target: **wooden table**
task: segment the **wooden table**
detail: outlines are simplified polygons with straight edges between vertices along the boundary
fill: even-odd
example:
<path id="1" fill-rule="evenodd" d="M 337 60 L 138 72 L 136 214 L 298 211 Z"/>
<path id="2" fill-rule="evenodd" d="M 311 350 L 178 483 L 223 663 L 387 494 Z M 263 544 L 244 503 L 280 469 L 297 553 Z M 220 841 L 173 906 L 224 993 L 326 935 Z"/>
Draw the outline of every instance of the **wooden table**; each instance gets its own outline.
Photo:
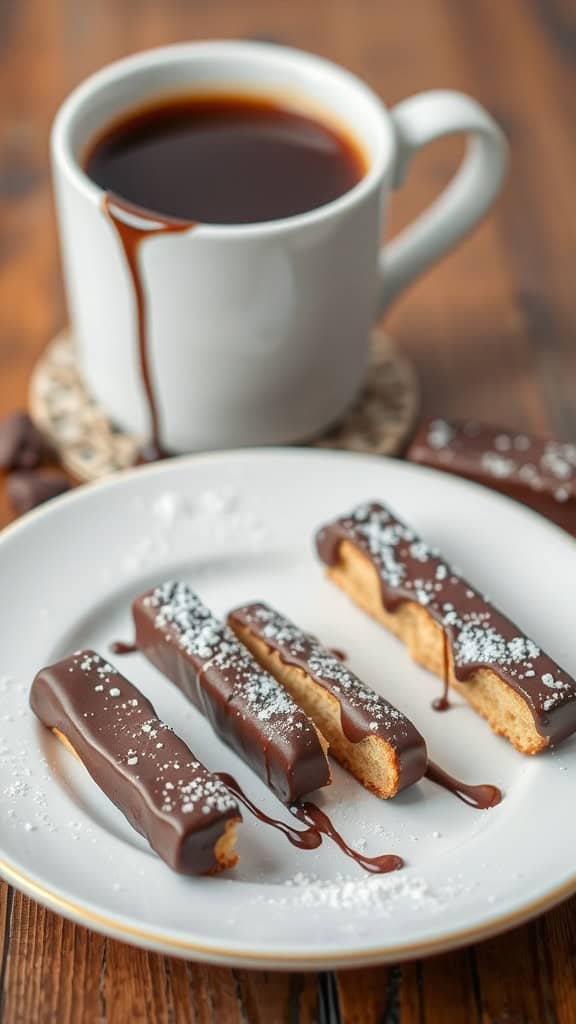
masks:
<path id="1" fill-rule="evenodd" d="M 299 0 L 272 4 L 267 0 L 0 0 L 0 415 L 25 402 L 29 369 L 48 338 L 65 322 L 48 168 L 47 141 L 50 120 L 63 96 L 87 73 L 128 52 L 177 40 L 226 36 L 269 38 L 312 50 L 345 64 L 366 79 L 390 104 L 416 91 L 439 86 L 466 90 L 486 105 L 506 129 L 514 150 L 510 183 L 495 212 L 474 237 L 411 290 L 389 316 L 387 324 L 419 366 L 426 412 L 483 416 L 506 425 L 576 438 L 576 405 L 573 400 L 576 363 L 576 217 L 573 204 L 576 175 L 576 21 L 568 0 Z M 264 1024 L 338 1021 L 362 1024 L 488 1024 L 573 1024 L 576 1019 L 576 900 L 502 937 L 462 951 L 416 963 L 325 976 L 249 972 L 196 965 L 140 951 L 68 923 L 0 883 L 0 1019 L 6 1024 L 164 1022 L 204 1024 Z M 454 139 L 431 148 L 416 162 L 407 188 L 393 205 L 391 232 L 413 217 L 447 180 L 461 149 Z M 8 522 L 9 512 L 1 497 L 0 522 Z"/>

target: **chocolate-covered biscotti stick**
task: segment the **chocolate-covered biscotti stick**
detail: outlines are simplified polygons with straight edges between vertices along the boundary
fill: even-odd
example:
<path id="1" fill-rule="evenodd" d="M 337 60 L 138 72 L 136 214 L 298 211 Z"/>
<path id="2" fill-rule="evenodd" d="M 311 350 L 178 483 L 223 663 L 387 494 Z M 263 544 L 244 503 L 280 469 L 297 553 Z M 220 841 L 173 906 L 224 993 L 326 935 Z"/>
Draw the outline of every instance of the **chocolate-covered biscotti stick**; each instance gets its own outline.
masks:
<path id="1" fill-rule="evenodd" d="M 261 667 L 230 629 L 217 619 L 185 583 L 169 582 L 148 592 L 133 603 L 136 645 L 157 668 L 171 679 L 209 720 L 216 733 L 241 756 L 284 802 L 289 803 L 330 782 L 330 771 L 325 751 L 327 744 L 312 722 L 277 681 Z"/>
<path id="2" fill-rule="evenodd" d="M 329 577 L 366 611 L 402 639 L 418 662 L 443 677 L 486 719 L 495 732 L 506 737 L 521 753 L 532 754 L 557 744 L 576 731 L 576 682 L 487 600 L 463 579 L 430 547 L 380 503 L 362 505 L 349 514 L 323 527 L 315 538 L 320 559 L 327 565 Z"/>
<path id="3" fill-rule="evenodd" d="M 406 456 L 408 460 L 462 476 L 502 493 L 532 508 L 572 534 L 576 534 L 576 445 L 556 440 L 539 438 L 520 431 L 512 431 L 480 424 L 475 421 L 459 421 L 435 419 L 423 423 L 413 441 Z"/>
<path id="4" fill-rule="evenodd" d="M 427 767 L 426 742 L 408 718 L 358 679 L 340 659 L 320 644 L 318 640 L 265 604 L 255 603 L 235 609 L 229 614 L 228 622 L 238 637 L 251 651 L 261 664 L 282 683 L 301 707 L 307 712 L 330 743 L 330 753 L 366 787 L 386 800 L 423 777 Z"/>
<path id="5" fill-rule="evenodd" d="M 192 875 L 216 873 L 235 864 L 235 830 L 241 816 L 236 802 L 225 786 L 198 761 L 184 742 L 166 725 L 158 719 L 150 702 L 126 679 L 98 654 L 89 650 L 80 652 L 40 671 L 31 686 L 30 704 L 37 717 L 79 758 L 103 792 L 115 803 L 135 829 L 146 837 L 151 846 L 170 867 L 181 873 Z"/>

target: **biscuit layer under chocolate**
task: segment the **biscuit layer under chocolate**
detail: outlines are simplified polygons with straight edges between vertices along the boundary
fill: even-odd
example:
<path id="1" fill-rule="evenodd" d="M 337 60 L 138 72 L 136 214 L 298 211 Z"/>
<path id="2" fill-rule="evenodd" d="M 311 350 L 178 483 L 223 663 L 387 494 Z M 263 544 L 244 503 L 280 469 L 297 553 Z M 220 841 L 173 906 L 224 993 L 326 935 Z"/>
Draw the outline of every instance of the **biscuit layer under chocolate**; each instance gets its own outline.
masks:
<path id="1" fill-rule="evenodd" d="M 354 675 L 341 659 L 323 646 L 314 636 L 306 633 L 275 610 L 261 602 L 237 608 L 229 614 L 229 621 L 233 628 L 236 624 L 247 629 L 271 651 L 276 652 L 284 663 L 297 667 L 339 702 L 341 727 L 346 739 L 355 744 L 369 738 L 379 737 L 394 750 L 399 778 L 396 792 L 422 779 L 427 767 L 427 753 L 425 741 L 409 719 Z"/>

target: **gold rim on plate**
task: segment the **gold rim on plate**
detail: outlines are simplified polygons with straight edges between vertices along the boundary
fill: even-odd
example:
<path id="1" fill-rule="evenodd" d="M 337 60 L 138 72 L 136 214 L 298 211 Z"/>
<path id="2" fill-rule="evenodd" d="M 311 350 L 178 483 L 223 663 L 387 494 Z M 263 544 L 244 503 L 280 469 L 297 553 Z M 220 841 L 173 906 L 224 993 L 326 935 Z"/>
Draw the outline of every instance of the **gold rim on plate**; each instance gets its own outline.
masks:
<path id="1" fill-rule="evenodd" d="M 119 939 L 132 940 L 141 945 L 165 952 L 167 946 L 176 953 L 193 953 L 197 959 L 208 958 L 215 959 L 222 963 L 262 963 L 269 967 L 275 966 L 288 968 L 293 964 L 310 966 L 364 964 L 428 956 L 488 938 L 525 922 L 556 905 L 576 892 L 576 874 L 546 895 L 516 911 L 493 918 L 484 925 L 447 934 L 444 938 L 409 944 L 331 954 L 272 954 L 249 952 L 217 946 L 209 946 L 174 938 L 132 926 L 96 913 L 57 894 L 32 879 L 0 858 L 0 874 L 22 891 L 47 907 L 76 922 Z"/>

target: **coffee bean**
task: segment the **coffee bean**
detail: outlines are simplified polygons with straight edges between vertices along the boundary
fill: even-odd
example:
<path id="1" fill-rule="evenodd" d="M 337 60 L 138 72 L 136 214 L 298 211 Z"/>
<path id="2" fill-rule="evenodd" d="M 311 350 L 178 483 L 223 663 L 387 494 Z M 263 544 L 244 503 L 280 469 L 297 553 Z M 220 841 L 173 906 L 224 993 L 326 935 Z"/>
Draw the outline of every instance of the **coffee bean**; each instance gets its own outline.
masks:
<path id="1" fill-rule="evenodd" d="M 18 514 L 22 514 L 70 489 L 70 484 L 65 474 L 57 470 L 19 470 L 9 474 L 6 481 L 6 491 L 14 510 Z"/>
<path id="2" fill-rule="evenodd" d="M 20 411 L 16 411 L 5 418 L 0 424 L 0 470 L 29 470 L 38 467 L 48 454 L 48 447 L 42 435 L 38 430 L 27 413 Z"/>

